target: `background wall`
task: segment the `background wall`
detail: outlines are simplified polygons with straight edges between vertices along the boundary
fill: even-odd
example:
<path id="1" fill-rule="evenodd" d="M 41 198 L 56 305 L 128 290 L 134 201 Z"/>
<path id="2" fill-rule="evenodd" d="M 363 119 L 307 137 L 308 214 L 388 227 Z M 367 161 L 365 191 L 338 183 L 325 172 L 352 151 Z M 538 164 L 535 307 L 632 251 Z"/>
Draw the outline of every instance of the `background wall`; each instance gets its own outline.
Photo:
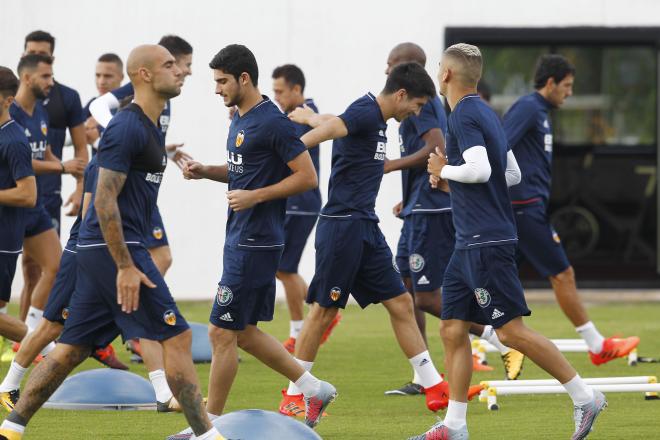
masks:
<path id="1" fill-rule="evenodd" d="M 315 99 L 322 112 L 341 113 L 349 103 L 367 91 L 378 93 L 385 82 L 384 70 L 388 51 L 397 43 L 410 40 L 419 44 L 427 51 L 429 73 L 435 78 L 446 26 L 655 26 L 660 15 L 660 2 L 649 0 L 576 0 L 532 8 L 526 0 L 501 0 L 497 2 L 473 0 L 409 0 L 405 2 L 386 0 L 316 2 L 303 0 L 249 1 L 236 2 L 204 0 L 189 2 L 169 0 L 114 0 L 105 2 L 76 0 L 3 0 L 1 17 L 0 64 L 15 68 L 22 51 L 24 35 L 39 28 L 50 32 L 57 38 L 55 72 L 58 81 L 78 89 L 84 103 L 95 95 L 94 70 L 96 57 L 105 52 L 115 52 L 125 60 L 131 48 L 139 44 L 157 41 L 164 34 L 178 34 L 194 46 L 193 76 L 188 78 L 181 95 L 174 100 L 168 142 L 185 142 L 185 149 L 201 162 L 222 163 L 229 122 L 226 109 L 213 92 L 214 86 L 208 63 L 216 52 L 229 43 L 244 43 L 255 53 L 260 69 L 260 86 L 262 93 L 271 95 L 270 72 L 278 65 L 290 62 L 300 65 L 307 77 L 306 95 Z M 166 278 L 176 298 L 212 298 L 220 275 L 226 213 L 225 186 L 217 183 L 184 181 L 178 169 L 170 163 L 161 190 L 159 203 L 174 256 L 174 263 Z M 391 246 L 395 248 L 401 223 L 391 215 L 391 207 L 400 200 L 400 178 L 397 174 L 385 176 L 377 203 L 382 228 Z M 321 188 L 325 198 L 329 173 L 331 144 L 321 145 Z M 313 236 L 304 253 L 300 271 L 310 281 L 314 270 Z M 390 123 L 388 131 L 388 156 L 398 157 L 398 140 L 396 123 Z M 17 274 L 12 294 L 17 299 L 23 278 Z M 66 199 L 72 190 L 72 179 L 66 177 L 63 194 Z M 62 225 L 64 243 L 72 220 L 67 218 Z"/>

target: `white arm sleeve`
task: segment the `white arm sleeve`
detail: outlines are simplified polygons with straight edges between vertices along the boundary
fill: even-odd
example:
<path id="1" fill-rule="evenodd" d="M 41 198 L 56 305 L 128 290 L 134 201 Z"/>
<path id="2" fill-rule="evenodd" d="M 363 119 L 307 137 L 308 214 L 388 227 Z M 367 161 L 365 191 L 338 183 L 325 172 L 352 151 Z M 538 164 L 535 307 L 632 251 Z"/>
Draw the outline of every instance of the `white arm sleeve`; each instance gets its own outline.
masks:
<path id="1" fill-rule="evenodd" d="M 105 128 L 108 124 L 113 116 L 111 111 L 119 107 L 119 102 L 115 96 L 110 92 L 109 92 L 91 101 L 89 108 L 90 112 L 99 125 Z"/>
<path id="2" fill-rule="evenodd" d="M 451 180 L 463 183 L 483 183 L 489 180 L 491 173 L 491 167 L 489 162 L 486 148 L 482 146 L 473 146 L 463 152 L 463 157 L 465 164 L 458 166 L 445 165 L 442 169 L 440 177 L 447 180 Z"/>
<path id="3" fill-rule="evenodd" d="M 507 185 L 509 187 L 519 184 L 521 180 L 521 171 L 518 165 L 514 154 L 512 150 L 509 150 L 507 154 L 507 164 L 505 174 Z"/>

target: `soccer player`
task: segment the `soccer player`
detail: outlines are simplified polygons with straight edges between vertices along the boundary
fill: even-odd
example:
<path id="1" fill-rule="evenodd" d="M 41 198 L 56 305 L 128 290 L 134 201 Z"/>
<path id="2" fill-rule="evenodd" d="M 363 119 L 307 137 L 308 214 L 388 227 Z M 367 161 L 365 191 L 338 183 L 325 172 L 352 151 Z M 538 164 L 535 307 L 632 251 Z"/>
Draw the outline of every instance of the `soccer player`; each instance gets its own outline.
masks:
<path id="1" fill-rule="evenodd" d="M 446 181 L 441 190 L 430 187 L 426 164 L 429 156 L 437 147 L 444 154 L 444 134 L 447 130 L 447 121 L 443 105 L 439 97 L 435 96 L 423 107 L 419 116 L 414 115 L 404 120 L 399 127 L 401 158 L 385 161 L 385 173 L 401 170 L 403 200 L 393 208 L 395 215 L 403 219 L 404 223 L 397 249 L 396 260 L 405 286 L 414 297 L 417 323 L 427 346 L 424 313 L 441 318 L 441 288 L 443 275 L 454 247 L 455 233 L 452 221 L 450 198 Z M 504 349 L 503 358 L 507 377 L 514 380 L 520 373 L 524 357 L 518 352 L 502 346 L 491 327 L 473 324 L 470 329 L 471 334 L 485 337 Z M 422 48 L 416 44 L 407 42 L 395 46 L 388 56 L 386 74 L 395 66 L 403 62 L 416 62 L 423 66 L 426 62 L 426 56 Z M 387 391 L 385 395 L 416 395 L 424 393 L 418 378 L 415 374 L 413 380 L 398 389 Z M 481 364 L 477 357 L 473 356 L 473 371 L 493 371 L 492 367 Z"/>
<path id="2" fill-rule="evenodd" d="M 82 195 L 82 172 L 88 160 L 88 154 L 85 140 L 84 121 L 80 97 L 76 91 L 54 80 L 52 85 L 42 102 L 48 114 L 48 143 L 53 154 L 58 160 L 62 160 L 62 152 L 68 127 L 74 146 L 74 157 L 81 162 L 81 169 L 74 176 L 77 182 L 75 190 L 66 201 L 65 206 L 71 206 L 66 215 L 77 216 Z M 46 297 L 39 297 L 43 292 L 34 293 L 41 276 L 56 276 L 51 270 L 53 264 L 57 264 L 58 258 L 54 260 L 45 268 L 42 263 L 46 255 L 33 255 L 33 249 L 26 249 L 23 260 L 24 284 L 21 299 L 21 317 L 26 319 L 27 326 L 34 328 L 37 326 L 43 313 Z M 44 175 L 38 175 L 39 198 L 49 215 L 57 235 L 59 235 L 62 203 L 61 192 L 61 173 L 51 173 Z M 55 38 L 47 32 L 39 30 L 26 35 L 24 43 L 24 55 L 38 54 L 53 58 Z M 32 295 L 38 296 L 33 300 Z"/>
<path id="3" fill-rule="evenodd" d="M 515 260 L 516 228 L 507 188 L 520 182 L 520 170 L 508 145 L 505 132 L 496 114 L 477 94 L 477 86 L 482 70 L 482 56 L 477 46 L 461 43 L 446 49 L 441 60 L 439 76 L 440 89 L 451 108 L 446 145 L 447 158 L 434 154 L 429 158 L 428 169 L 435 183 L 439 177 L 449 181 L 456 234 L 456 246 L 443 280 L 442 313 L 442 334 L 450 386 L 450 399 L 445 419 L 414 439 L 427 440 L 441 438 L 451 440 L 468 439 L 466 420 L 468 386 L 472 373 L 471 349 L 468 336 L 470 321 L 492 325 L 503 343 L 523 353 L 563 385 L 573 401 L 575 426 L 573 440 L 583 439 L 588 435 L 596 418 L 606 405 L 605 396 L 585 383 L 552 342 L 524 325 L 522 317 L 530 315 L 518 277 Z"/>
<path id="4" fill-rule="evenodd" d="M 23 339 L 27 331 L 26 324 L 6 313 L 6 303 L 10 300 L 12 282 L 15 273 L 17 258 L 21 252 L 27 216 L 27 208 L 34 208 L 37 200 L 37 187 L 31 162 L 32 154 L 24 129 L 12 119 L 9 111 L 19 86 L 18 80 L 10 69 L 0 66 L 0 299 L 2 310 L 0 314 L 0 335 L 4 336 L 16 341 Z"/>
<path id="5" fill-rule="evenodd" d="M 31 298 L 30 312 L 26 320 L 27 327 L 35 328 L 40 320 L 56 275 L 61 254 L 61 247 L 58 236 L 50 215 L 44 205 L 44 190 L 41 177 L 48 174 L 63 174 L 82 175 L 84 163 L 80 158 L 62 162 L 52 153 L 48 140 L 49 124 L 48 114 L 41 101 L 48 96 L 53 86 L 52 59 L 46 55 L 35 54 L 22 56 L 17 69 L 20 80 L 20 85 L 15 98 L 10 107 L 10 113 L 13 119 L 23 127 L 32 151 L 32 165 L 38 181 L 38 197 L 36 207 L 28 209 L 24 245 L 24 258 L 32 258 L 41 270 Z"/>
<path id="6" fill-rule="evenodd" d="M 308 148 L 334 138 L 328 201 L 321 212 L 316 234 L 316 268 L 307 299 L 311 306 L 296 346 L 296 359 L 308 371 L 312 369 L 323 332 L 352 295 L 363 308 L 371 304 L 382 302 L 389 314 L 394 332 L 402 350 L 419 376 L 421 384 L 425 389 L 427 407 L 434 411 L 446 406 L 448 387 L 436 370 L 414 319 L 412 296 L 407 292 L 393 263 L 393 256 L 379 228 L 374 206 L 384 171 L 387 121 L 392 118 L 401 121 L 420 112 L 424 105 L 435 96 L 435 86 L 422 66 L 416 63 L 401 63 L 391 70 L 384 88 L 378 96 L 368 93 L 351 104 L 341 116 L 319 115 L 305 109 L 297 109 L 289 115 L 292 120 L 316 127 L 301 138 Z M 300 406 L 300 388 L 291 381 L 280 405 L 281 413 L 288 407 Z"/>
<path id="7" fill-rule="evenodd" d="M 629 354 L 639 343 L 639 337 L 617 338 L 604 338 L 590 319 L 577 291 L 574 271 L 563 249 L 558 235 L 550 224 L 547 212 L 551 187 L 551 165 L 553 145 L 553 137 L 548 113 L 552 108 L 559 109 L 567 97 L 571 96 L 575 73 L 575 69 L 564 56 L 553 54 L 540 57 L 535 70 L 534 83 L 536 91 L 517 100 L 504 116 L 504 126 L 509 144 L 517 159 L 523 176 L 520 184 L 511 188 L 510 192 L 517 226 L 519 258 L 528 260 L 540 275 L 549 278 L 559 306 L 589 347 L 589 356 L 593 364 L 599 365 Z"/>
<path id="8" fill-rule="evenodd" d="M 128 340 L 128 348 L 141 357 L 144 362 L 157 397 L 157 407 L 159 411 L 166 412 L 180 409 L 168 386 L 164 370 L 162 348 L 157 342 L 144 339 L 140 341 Z M 160 272 L 164 276 L 172 263 L 172 256 L 166 232 L 159 209 L 155 208 L 151 221 L 151 227 L 145 237 L 145 245 Z M 107 126 L 112 117 L 112 111 L 116 110 L 122 104 L 128 104 L 132 99 L 134 92 L 134 86 L 130 82 L 120 88 L 107 93 L 96 99 L 89 106 L 90 112 L 99 125 L 103 127 Z M 162 37 L 158 44 L 168 50 L 174 57 L 177 65 L 182 73 L 182 82 L 188 76 L 192 74 L 192 46 L 182 38 L 174 35 L 167 35 Z M 166 145 L 168 157 L 181 168 L 184 162 L 193 158 L 180 149 L 182 144 Z M 157 122 L 165 138 L 170 122 L 171 103 L 167 100 Z"/>
<path id="9" fill-rule="evenodd" d="M 213 350 L 213 357 L 209 381 L 208 412 L 214 417 L 221 415 L 238 369 L 238 346 L 271 368 L 300 385 L 307 403 L 306 422 L 311 428 L 317 425 L 325 408 L 333 401 L 337 393 L 331 384 L 321 381 L 302 368 L 278 341 L 258 328 L 258 321 L 272 321 L 275 301 L 275 277 L 284 245 L 286 198 L 312 190 L 319 184 L 311 157 L 297 135 L 296 128 L 287 118 L 258 88 L 258 65 L 252 52 L 243 45 L 232 44 L 219 51 L 210 63 L 216 85 L 216 93 L 222 97 L 227 107 L 238 107 L 231 122 L 227 143 L 227 165 L 210 166 L 191 161 L 184 168 L 184 176 L 189 179 L 208 179 L 230 184 L 227 196 L 229 205 L 223 261 L 223 271 L 210 317 L 209 334 Z"/>
<path id="10" fill-rule="evenodd" d="M 286 218 L 284 226 L 284 248 L 276 276 L 283 283 L 291 320 L 289 337 L 284 343 L 285 348 L 293 355 L 295 348 L 295 343 L 303 324 L 303 306 L 308 287 L 305 281 L 298 272 L 298 266 L 307 240 L 316 223 L 321 207 L 321 198 L 320 189 L 316 187 L 310 191 L 287 198 L 286 213 Z M 288 114 L 297 108 L 307 106 L 318 114 L 318 110 L 312 99 L 304 98 L 305 78 L 303 72 L 297 65 L 287 64 L 275 68 L 272 74 L 274 98 L 284 112 Z M 318 177 L 320 172 L 319 163 L 319 148 L 313 148 L 309 150 Z M 294 123 L 299 138 L 312 128 L 307 125 Z M 340 319 L 339 314 L 326 331 L 325 340 Z"/>
<path id="11" fill-rule="evenodd" d="M 168 50 L 156 45 L 144 45 L 133 49 L 128 59 L 127 70 L 135 89 L 135 100 L 108 125 L 101 142 L 98 155 L 98 178 L 92 202 L 80 227 L 76 258 L 79 270 L 64 330 L 57 346 L 35 369 L 29 378 L 23 395 L 0 428 L 0 440 L 20 440 L 26 424 L 71 371 L 88 356 L 93 347 L 104 346 L 120 333 L 126 338 L 143 337 L 160 341 L 163 347 L 169 381 L 197 438 L 206 440 L 223 438 L 211 424 L 204 410 L 191 354 L 191 331 L 178 309 L 163 279 L 144 246 L 144 240 L 167 161 L 163 137 L 157 123 L 165 102 L 181 93 L 182 74 Z"/>
<path id="12" fill-rule="evenodd" d="M 120 57 L 113 53 L 104 53 L 98 58 L 95 70 L 95 84 L 99 97 L 121 87 L 121 83 L 124 78 L 123 70 L 124 66 Z M 94 155 L 98 147 L 98 143 L 104 127 L 97 124 L 89 111 L 89 105 L 97 98 L 92 98 L 85 106 L 83 110 L 85 121 L 85 131 L 87 143 L 92 146 L 92 154 Z"/>

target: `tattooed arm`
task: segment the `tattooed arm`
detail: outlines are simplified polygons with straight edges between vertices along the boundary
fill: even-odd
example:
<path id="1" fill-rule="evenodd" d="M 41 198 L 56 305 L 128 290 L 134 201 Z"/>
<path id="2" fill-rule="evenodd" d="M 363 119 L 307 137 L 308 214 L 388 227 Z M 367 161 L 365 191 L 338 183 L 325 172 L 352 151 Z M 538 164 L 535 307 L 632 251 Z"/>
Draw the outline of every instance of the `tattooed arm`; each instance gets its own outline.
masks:
<path id="1" fill-rule="evenodd" d="M 129 313 L 138 309 L 139 302 L 139 291 L 141 282 L 152 288 L 156 287 L 134 264 L 124 239 L 121 217 L 117 202 L 117 198 L 126 180 L 126 174 L 100 167 L 99 171 L 95 201 L 95 208 L 102 234 L 118 270 L 117 277 L 117 301 L 122 307 L 122 312 Z"/>

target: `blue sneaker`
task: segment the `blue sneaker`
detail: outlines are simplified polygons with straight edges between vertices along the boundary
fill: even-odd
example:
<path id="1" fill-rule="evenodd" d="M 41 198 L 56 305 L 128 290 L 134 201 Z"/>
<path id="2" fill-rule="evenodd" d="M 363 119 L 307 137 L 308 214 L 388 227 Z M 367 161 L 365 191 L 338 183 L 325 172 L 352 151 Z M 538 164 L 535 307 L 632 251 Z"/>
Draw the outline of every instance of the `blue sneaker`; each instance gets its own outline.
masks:
<path id="1" fill-rule="evenodd" d="M 590 402 L 584 405 L 578 406 L 574 406 L 574 411 L 575 431 L 571 439 L 572 440 L 582 440 L 586 438 L 593 428 L 593 424 L 598 416 L 607 406 L 607 402 L 603 393 L 597 390 L 594 390 L 594 399 Z"/>
<path id="2" fill-rule="evenodd" d="M 316 395 L 309 397 L 304 397 L 306 410 L 305 413 L 305 422 L 309 427 L 313 428 L 317 426 L 327 406 L 335 400 L 338 394 L 334 386 L 324 381 L 320 381 L 320 387 L 319 391 Z"/>
<path id="3" fill-rule="evenodd" d="M 423 434 L 411 437 L 407 440 L 468 440 L 469 436 L 466 424 L 458 429 L 452 429 L 444 425 L 442 420 L 433 425 L 428 431 Z"/>

